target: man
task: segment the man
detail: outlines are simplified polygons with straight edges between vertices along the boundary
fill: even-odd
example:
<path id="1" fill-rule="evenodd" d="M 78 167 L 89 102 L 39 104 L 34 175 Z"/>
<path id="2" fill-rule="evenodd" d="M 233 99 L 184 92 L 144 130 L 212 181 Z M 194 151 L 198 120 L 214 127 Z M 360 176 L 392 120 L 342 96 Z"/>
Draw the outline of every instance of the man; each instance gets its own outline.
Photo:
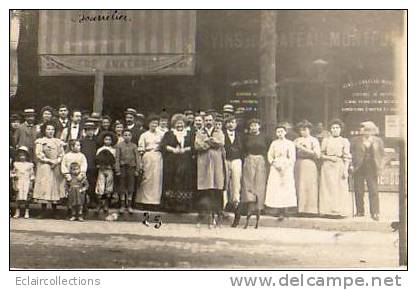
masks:
<path id="1" fill-rule="evenodd" d="M 35 109 L 29 108 L 24 110 L 23 114 L 24 116 L 25 122 L 19 126 L 19 128 L 15 130 L 14 137 L 16 148 L 22 147 L 20 146 L 25 146 L 29 149 L 30 157 L 34 157 L 34 145 L 37 138 L 37 132 L 35 124 L 34 126 L 36 115 Z"/>
<path id="2" fill-rule="evenodd" d="M 69 115 L 69 110 L 67 106 L 62 104 L 62 105 L 59 106 L 58 111 L 58 116 L 57 129 L 57 133 L 56 131 L 57 136 L 61 136 L 63 130 L 69 126 L 70 121 L 68 117 Z"/>
<path id="3" fill-rule="evenodd" d="M 145 123 L 145 115 L 141 113 L 137 113 L 136 118 L 136 125 L 140 130 L 145 131 L 144 127 Z"/>
<path id="4" fill-rule="evenodd" d="M 384 145 L 382 139 L 376 136 L 379 132 L 378 127 L 371 121 L 361 122 L 360 135 L 352 140 L 351 149 L 352 153 L 354 185 L 356 206 L 357 211 L 356 216 L 360 217 L 364 216 L 364 202 L 365 180 L 368 188 L 369 196 L 370 211 L 372 219 L 379 221 L 379 203 L 378 180 L 378 175 L 381 171 L 383 167 L 384 151 Z"/>
<path id="5" fill-rule="evenodd" d="M 70 140 L 73 139 L 80 139 L 84 137 L 84 129 L 82 123 L 82 114 L 80 110 L 76 109 L 77 110 L 73 110 L 70 125 L 63 129 L 61 136 L 61 140 L 66 143 Z"/>
<path id="6" fill-rule="evenodd" d="M 237 209 L 240 198 L 242 171 L 243 145 L 243 140 L 240 133 L 236 131 L 237 127 L 236 119 L 233 115 L 228 117 L 225 121 L 226 130 L 225 131 L 225 150 L 226 154 L 225 167 L 225 180 L 226 178 L 225 194 L 227 197 L 228 204 L 230 208 Z"/>
<path id="7" fill-rule="evenodd" d="M 224 119 L 228 119 L 228 118 L 233 116 L 234 114 L 234 109 L 233 105 L 229 104 L 225 104 L 223 107 L 223 117 Z"/>
<path id="8" fill-rule="evenodd" d="M 17 148 L 16 147 L 16 141 L 14 137 L 14 135 L 16 131 L 20 126 L 21 124 L 21 118 L 19 114 L 13 114 L 10 116 L 10 120 L 9 137 L 9 147 Z"/>
<path id="9" fill-rule="evenodd" d="M 186 117 L 186 131 L 191 133 L 192 129 L 194 125 L 194 115 L 193 111 L 189 110 L 185 110 L 184 113 L 184 114 Z"/>
<path id="10" fill-rule="evenodd" d="M 100 129 L 102 122 L 102 118 L 100 113 L 94 112 L 93 112 L 90 117 L 90 118 L 86 121 L 91 122 L 94 124 L 94 136 L 97 138 L 100 131 Z"/>
<path id="11" fill-rule="evenodd" d="M 126 129 L 130 130 L 132 134 L 132 138 L 131 142 L 137 145 L 141 134 L 145 132 L 145 129 L 141 128 L 136 124 L 136 120 L 137 112 L 135 109 L 131 108 L 127 108 L 124 113 L 125 117 L 125 125 Z"/>

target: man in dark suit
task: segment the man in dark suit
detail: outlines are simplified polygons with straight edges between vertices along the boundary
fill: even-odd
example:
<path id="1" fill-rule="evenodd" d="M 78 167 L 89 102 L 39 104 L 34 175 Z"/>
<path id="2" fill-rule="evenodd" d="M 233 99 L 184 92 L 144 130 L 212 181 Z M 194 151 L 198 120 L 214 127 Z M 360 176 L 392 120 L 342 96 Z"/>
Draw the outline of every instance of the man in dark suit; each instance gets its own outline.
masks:
<path id="1" fill-rule="evenodd" d="M 64 129 L 69 127 L 70 122 L 69 115 L 69 110 L 67 106 L 62 104 L 62 105 L 59 106 L 58 111 L 57 131 L 56 133 L 58 137 L 61 136 L 62 133 Z"/>
<path id="2" fill-rule="evenodd" d="M 66 144 L 69 140 L 74 139 L 80 139 L 84 137 L 84 130 L 82 122 L 82 114 L 80 110 L 73 110 L 70 124 L 65 128 L 63 130 L 61 136 L 61 140 L 65 142 Z"/>
<path id="3" fill-rule="evenodd" d="M 384 166 L 383 162 L 384 156 L 384 147 L 383 140 L 376 136 L 379 132 L 378 127 L 371 121 L 361 122 L 360 135 L 352 140 L 352 145 L 351 145 L 353 169 L 354 185 L 357 216 L 364 216 L 364 202 L 365 180 L 368 188 L 369 196 L 370 211 L 372 219 L 379 220 L 379 203 L 378 180 L 378 175 Z"/>
<path id="4" fill-rule="evenodd" d="M 225 149 L 226 153 L 225 168 L 225 175 L 226 183 L 225 190 L 227 194 L 228 202 L 229 207 L 235 209 L 235 219 L 232 226 L 236 226 L 239 222 L 240 217 L 240 213 L 237 209 L 240 201 L 240 197 L 242 173 L 243 145 L 243 139 L 241 133 L 237 129 L 237 123 L 235 115 L 229 115 L 229 117 L 225 119 Z"/>

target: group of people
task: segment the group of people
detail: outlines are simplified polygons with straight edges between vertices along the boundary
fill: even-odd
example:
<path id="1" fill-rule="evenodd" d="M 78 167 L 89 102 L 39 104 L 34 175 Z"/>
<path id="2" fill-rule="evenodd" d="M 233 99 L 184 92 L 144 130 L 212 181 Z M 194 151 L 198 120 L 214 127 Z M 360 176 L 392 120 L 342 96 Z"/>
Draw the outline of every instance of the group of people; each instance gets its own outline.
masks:
<path id="1" fill-rule="evenodd" d="M 14 219 L 21 216 L 20 208 L 24 205 L 24 217 L 29 218 L 29 202 L 41 203 L 43 215 L 49 203 L 55 212 L 58 204 L 63 203 L 68 206 L 70 220 L 84 221 L 86 210 L 93 204 L 98 211 L 108 212 L 113 200 L 117 199 L 120 214 L 132 213 L 135 206 L 145 210 L 145 215 L 157 210 L 198 211 L 198 225 L 206 218 L 210 227 L 220 222 L 229 210 L 235 214 L 232 226 L 237 227 L 241 216 L 251 210 L 275 209 L 281 219 L 288 215 L 288 209 L 295 207 L 300 215 L 311 216 L 344 217 L 352 215 L 354 211 L 353 200 L 349 192 L 348 183 L 349 174 L 353 174 L 357 217 L 364 215 L 365 180 L 369 191 L 370 209 L 372 219 L 379 220 L 378 173 L 383 165 L 384 146 L 376 125 L 370 121 L 361 122 L 360 135 L 351 141 L 341 136 L 344 125 L 338 118 L 330 122 L 328 132 L 322 128 L 317 132 L 307 120 L 298 123 L 295 131 L 287 121 L 276 125 L 275 136 L 266 136 L 261 129 L 261 121 L 255 117 L 244 123 L 240 113 L 235 111 L 232 105 L 226 104 L 220 114 L 213 110 L 194 112 L 189 110 L 169 116 L 165 111 L 159 115 L 151 114 L 146 117 L 132 108 L 125 109 L 124 119 L 113 121 L 111 117 L 74 109 L 70 112 L 66 105 L 61 105 L 57 110 L 48 106 L 41 109 L 38 123 L 36 110 L 28 108 L 23 111 L 23 121 L 17 113 L 11 116 L 10 133 L 11 163 L 11 182 L 17 206 L 13 214 Z"/>

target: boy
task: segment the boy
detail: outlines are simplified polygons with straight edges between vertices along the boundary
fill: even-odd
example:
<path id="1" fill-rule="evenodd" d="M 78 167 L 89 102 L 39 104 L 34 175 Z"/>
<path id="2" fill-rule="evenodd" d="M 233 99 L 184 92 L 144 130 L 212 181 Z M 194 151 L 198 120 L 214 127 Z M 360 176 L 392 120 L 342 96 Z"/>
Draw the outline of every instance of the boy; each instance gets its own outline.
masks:
<path id="1" fill-rule="evenodd" d="M 130 214 L 133 213 L 132 208 L 132 199 L 135 188 L 135 176 L 138 176 L 139 169 L 140 167 L 139 162 L 140 158 L 138 153 L 138 149 L 136 144 L 132 143 L 132 132 L 128 129 L 124 131 L 123 136 L 124 140 L 120 143 L 116 145 L 116 156 L 115 171 L 116 175 L 120 177 L 120 207 L 119 212 L 124 214 L 126 206 L 128 207 L 128 211 Z"/>
<path id="2" fill-rule="evenodd" d="M 98 169 L 98 174 L 96 188 L 96 193 L 98 201 L 97 208 L 97 216 L 102 208 L 107 215 L 111 199 L 112 194 L 114 189 L 114 185 L 113 170 L 115 164 L 116 150 L 113 146 L 115 145 L 117 137 L 113 132 L 108 131 L 106 132 L 102 132 L 102 137 L 98 142 L 103 145 L 97 150 L 96 159 L 96 165 Z"/>

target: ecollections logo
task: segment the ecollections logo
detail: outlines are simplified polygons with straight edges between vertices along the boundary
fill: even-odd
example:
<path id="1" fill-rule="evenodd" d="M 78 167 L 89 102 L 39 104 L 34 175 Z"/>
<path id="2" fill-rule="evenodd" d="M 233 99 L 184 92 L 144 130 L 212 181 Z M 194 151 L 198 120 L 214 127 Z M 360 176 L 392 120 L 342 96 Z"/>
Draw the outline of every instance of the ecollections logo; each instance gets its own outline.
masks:
<path id="1" fill-rule="evenodd" d="M 97 13 L 90 13 L 90 11 L 83 11 L 74 18 L 71 19 L 71 21 L 76 23 L 83 24 L 87 23 L 108 22 L 124 22 L 131 21 L 131 19 L 127 15 L 122 13 L 117 10 L 101 10 L 101 12 Z"/>

